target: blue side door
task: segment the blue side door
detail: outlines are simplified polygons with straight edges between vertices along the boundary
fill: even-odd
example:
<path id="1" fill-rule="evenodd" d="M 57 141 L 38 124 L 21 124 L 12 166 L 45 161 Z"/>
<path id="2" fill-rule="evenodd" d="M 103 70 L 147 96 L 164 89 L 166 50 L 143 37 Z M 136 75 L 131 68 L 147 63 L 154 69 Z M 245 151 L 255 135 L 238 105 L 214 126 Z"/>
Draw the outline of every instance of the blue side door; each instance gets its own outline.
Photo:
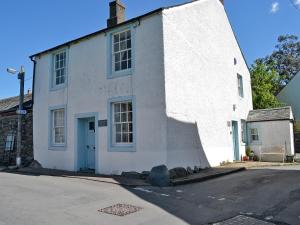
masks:
<path id="1" fill-rule="evenodd" d="M 236 161 L 240 160 L 239 147 L 239 137 L 238 133 L 239 135 L 238 128 L 238 122 L 236 121 L 232 121 L 232 132 L 233 146 L 234 156 L 234 160 L 236 160 Z"/>

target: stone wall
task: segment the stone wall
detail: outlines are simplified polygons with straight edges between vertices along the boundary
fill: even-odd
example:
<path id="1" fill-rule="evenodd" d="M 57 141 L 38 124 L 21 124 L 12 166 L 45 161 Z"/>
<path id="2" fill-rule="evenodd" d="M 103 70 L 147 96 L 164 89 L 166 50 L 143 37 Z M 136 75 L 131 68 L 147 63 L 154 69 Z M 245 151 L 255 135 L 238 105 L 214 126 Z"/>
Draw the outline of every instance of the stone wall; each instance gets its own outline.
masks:
<path id="1" fill-rule="evenodd" d="M 14 113 L 1 113 L 0 116 L 0 164 L 7 165 L 15 165 L 16 161 L 17 139 L 18 116 Z M 33 158 L 33 142 L 32 119 L 32 111 L 28 109 L 28 114 L 23 117 L 22 122 L 22 143 L 21 152 L 22 160 L 29 156 Z M 14 135 L 14 145 L 12 151 L 5 151 L 5 147 L 7 135 L 11 133 Z"/>

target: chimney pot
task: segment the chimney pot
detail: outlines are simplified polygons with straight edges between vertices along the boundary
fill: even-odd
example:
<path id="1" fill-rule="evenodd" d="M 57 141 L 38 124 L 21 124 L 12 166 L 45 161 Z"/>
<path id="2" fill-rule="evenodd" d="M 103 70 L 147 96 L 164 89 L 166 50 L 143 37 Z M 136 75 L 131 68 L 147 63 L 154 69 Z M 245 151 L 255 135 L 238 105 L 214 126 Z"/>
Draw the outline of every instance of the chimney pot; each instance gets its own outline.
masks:
<path id="1" fill-rule="evenodd" d="M 114 0 L 109 3 L 110 13 L 109 19 L 107 21 L 107 27 L 112 27 L 116 25 L 125 21 L 125 7 L 121 2 L 120 0 Z"/>

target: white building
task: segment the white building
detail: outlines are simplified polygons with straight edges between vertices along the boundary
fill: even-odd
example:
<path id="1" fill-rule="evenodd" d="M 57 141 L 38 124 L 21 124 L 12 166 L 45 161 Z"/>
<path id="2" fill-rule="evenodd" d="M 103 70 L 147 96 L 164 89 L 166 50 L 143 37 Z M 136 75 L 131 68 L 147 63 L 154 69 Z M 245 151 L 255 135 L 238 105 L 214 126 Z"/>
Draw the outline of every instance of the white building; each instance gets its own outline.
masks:
<path id="1" fill-rule="evenodd" d="M 277 96 L 278 99 L 285 104 L 293 106 L 292 107 L 295 118 L 295 120 L 300 122 L 300 78 L 300 70 L 294 77 L 280 92 Z"/>
<path id="2" fill-rule="evenodd" d="M 110 3 L 110 17 L 107 28 L 31 56 L 35 66 L 34 85 L 34 156 L 44 167 L 76 171 L 82 169 L 95 169 L 96 173 L 118 174 L 124 171 L 136 171 L 149 170 L 154 166 L 165 164 L 170 168 L 178 166 L 214 166 L 223 161 L 238 159 L 245 153 L 245 139 L 242 135 L 248 113 L 252 108 L 251 85 L 249 71 L 227 17 L 223 4 L 218 0 L 199 0 L 180 5 L 159 9 L 123 22 L 125 9 L 118 0 Z"/>
<path id="3" fill-rule="evenodd" d="M 294 119 L 291 107 L 283 107 L 281 108 L 267 109 L 263 109 L 250 111 L 247 120 L 249 147 L 258 157 L 265 161 L 284 161 L 286 155 L 295 155 L 294 140 L 294 134 L 293 125 Z"/>

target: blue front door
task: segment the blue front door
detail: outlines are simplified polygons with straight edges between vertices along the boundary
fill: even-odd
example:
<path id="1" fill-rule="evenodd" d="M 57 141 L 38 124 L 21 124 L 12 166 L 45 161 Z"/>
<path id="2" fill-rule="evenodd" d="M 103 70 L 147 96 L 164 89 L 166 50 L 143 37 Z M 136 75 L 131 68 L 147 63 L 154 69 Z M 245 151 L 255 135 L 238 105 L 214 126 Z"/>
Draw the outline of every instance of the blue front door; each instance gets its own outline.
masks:
<path id="1" fill-rule="evenodd" d="M 232 132 L 233 146 L 234 156 L 234 160 L 236 160 L 236 161 L 240 160 L 239 147 L 239 137 L 238 133 L 239 135 L 238 128 L 238 122 L 236 121 L 232 121 Z"/>

